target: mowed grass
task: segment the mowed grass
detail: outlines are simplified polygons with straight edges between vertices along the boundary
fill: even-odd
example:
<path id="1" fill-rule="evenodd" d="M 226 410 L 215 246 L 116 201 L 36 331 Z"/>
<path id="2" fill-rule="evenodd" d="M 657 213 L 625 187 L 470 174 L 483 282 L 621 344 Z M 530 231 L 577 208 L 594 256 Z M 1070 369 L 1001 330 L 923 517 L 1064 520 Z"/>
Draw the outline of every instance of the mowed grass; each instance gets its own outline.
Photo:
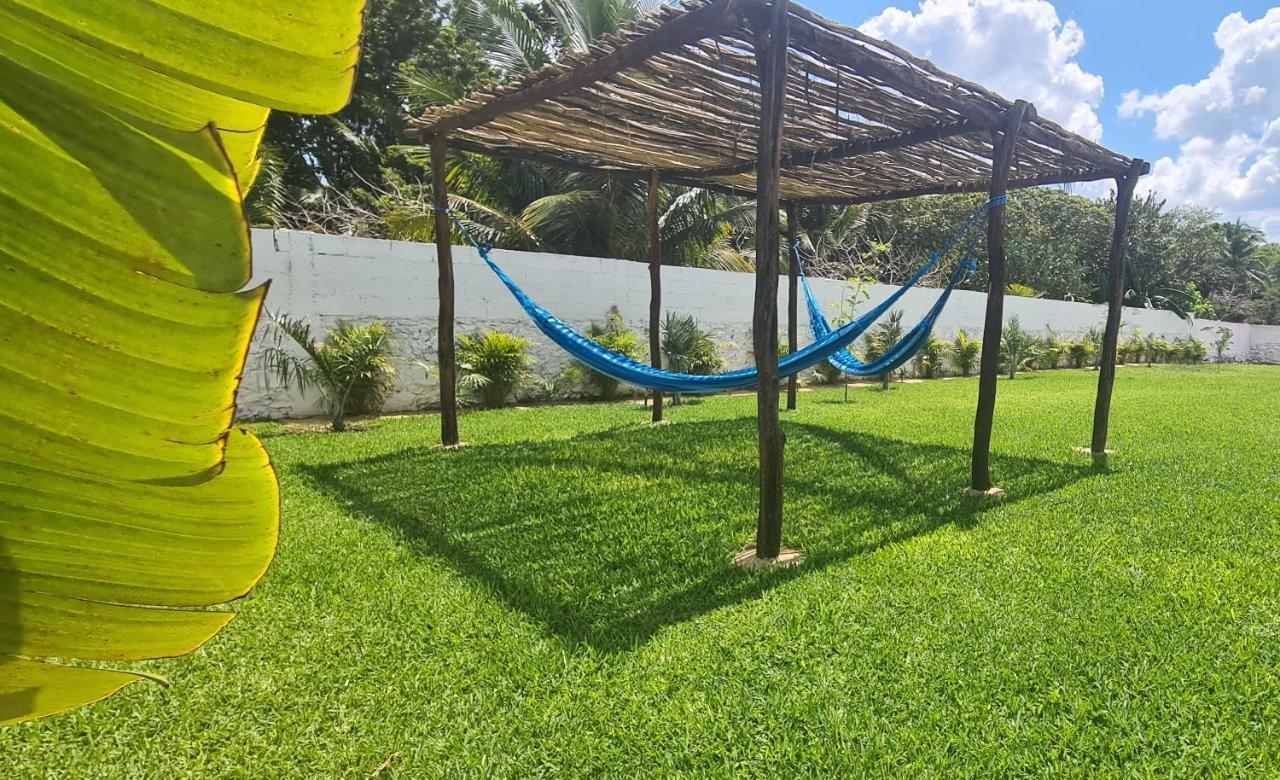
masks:
<path id="1" fill-rule="evenodd" d="M 1098 469 L 1071 449 L 1088 441 L 1096 374 L 1063 370 L 1000 382 L 993 470 L 1010 497 L 997 504 L 963 498 L 977 382 L 959 379 L 873 390 L 812 392 L 783 418 L 788 440 L 785 540 L 809 555 L 800 568 L 752 575 L 729 566 L 730 557 L 754 536 L 754 397 L 712 398 L 671 408 L 672 426 L 646 427 L 647 410 L 629 403 L 470 413 L 462 419 L 467 449 L 441 451 L 435 417 L 385 419 L 353 434 L 273 436 L 267 440 L 284 484 L 283 538 L 276 563 L 226 631 L 192 657 L 146 665 L 174 682 L 169 691 L 147 684 L 70 715 L 0 731 L 0 777 L 367 777 L 388 762 L 380 777 L 851 776 L 1276 775 L 1280 759 L 1280 369 L 1264 367 L 1122 368 L 1117 380 L 1110 469 Z"/>

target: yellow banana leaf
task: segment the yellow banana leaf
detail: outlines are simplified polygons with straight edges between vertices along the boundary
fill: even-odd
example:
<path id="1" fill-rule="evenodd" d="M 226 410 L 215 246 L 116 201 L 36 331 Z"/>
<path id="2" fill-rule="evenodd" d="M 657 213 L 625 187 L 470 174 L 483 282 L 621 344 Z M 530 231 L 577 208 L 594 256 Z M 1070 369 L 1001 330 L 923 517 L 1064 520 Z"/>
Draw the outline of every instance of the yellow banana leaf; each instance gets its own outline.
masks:
<path id="1" fill-rule="evenodd" d="M 244 595 L 260 579 L 274 554 L 278 533 L 278 487 L 265 451 L 252 435 L 232 428 L 237 385 L 266 289 L 241 291 L 251 272 L 249 233 L 241 199 L 257 168 L 255 155 L 270 107 L 325 114 L 346 104 L 357 58 L 363 0 L 0 0 L 0 275 L 0 565 L 0 723 L 28 720 L 102 698 L 148 675 L 92 665 L 177 656 L 199 647 L 230 621 L 232 612 L 206 609 Z"/>

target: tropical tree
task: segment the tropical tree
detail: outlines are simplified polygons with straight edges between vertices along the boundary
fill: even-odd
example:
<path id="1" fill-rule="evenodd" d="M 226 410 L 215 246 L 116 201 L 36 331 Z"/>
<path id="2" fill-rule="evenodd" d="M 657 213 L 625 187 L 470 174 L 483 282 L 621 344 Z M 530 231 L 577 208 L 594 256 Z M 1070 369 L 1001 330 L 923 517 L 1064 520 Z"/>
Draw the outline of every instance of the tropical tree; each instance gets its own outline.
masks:
<path id="1" fill-rule="evenodd" d="M 146 3 L 39 3 L 8 13 L 0 38 L 0 170 L 6 196 L 0 199 L 7 273 L 0 297 L 8 341 L 0 387 L 16 415 L 0 438 L 0 499 L 6 508 L 0 534 L 0 723 L 35 718 L 100 699 L 149 676 L 81 662 L 124 662 L 182 655 L 202 645 L 226 625 L 232 613 L 199 609 L 241 597 L 259 580 L 272 558 L 278 535 L 279 490 L 266 453 L 254 435 L 233 428 L 236 388 L 265 288 L 240 291 L 250 279 L 251 251 L 242 195 L 254 183 L 257 150 L 270 107 L 321 114 L 338 110 L 346 101 L 358 52 L 361 2 L 329 1 L 323 14 L 303 0 L 198 4 L 153 0 Z"/>
<path id="2" fill-rule="evenodd" d="M 287 112 L 274 112 L 269 121 L 265 141 L 276 149 L 283 166 L 283 181 L 294 200 L 329 188 L 343 193 L 360 188 L 380 188 L 387 169 L 409 172 L 394 156 L 385 155 L 385 150 L 403 140 L 408 114 L 406 100 L 397 93 L 396 84 L 413 73 L 439 83 L 451 83 L 460 91 L 493 78 L 494 74 L 476 40 L 465 35 L 462 29 L 447 24 L 442 0 L 368 0 L 362 46 L 350 101 L 332 120 Z"/>
<path id="3" fill-rule="evenodd" d="M 569 172 L 526 161 L 498 160 L 480 155 L 453 155 L 446 179 L 453 197 L 450 205 L 465 216 L 465 222 L 477 237 L 503 247 L 639 260 L 648 258 L 647 183 L 634 177 L 622 178 L 579 172 Z M 527 74 L 568 51 L 586 51 L 594 41 L 660 5 L 656 0 L 545 0 L 537 5 L 514 0 L 462 0 L 455 5 L 454 22 L 465 38 L 478 43 L 501 79 Z M 660 197 L 663 263 L 743 271 L 752 267 L 748 228 L 754 219 L 754 203 L 705 190 L 663 186 Z M 422 187 L 406 186 L 384 193 L 390 236 L 416 240 L 433 239 L 433 213 L 429 196 Z M 444 72 L 405 71 L 398 80 L 399 92 L 413 111 L 462 96 L 469 84 Z M 396 148 L 399 158 L 422 169 L 429 168 L 429 152 L 423 147 Z"/>

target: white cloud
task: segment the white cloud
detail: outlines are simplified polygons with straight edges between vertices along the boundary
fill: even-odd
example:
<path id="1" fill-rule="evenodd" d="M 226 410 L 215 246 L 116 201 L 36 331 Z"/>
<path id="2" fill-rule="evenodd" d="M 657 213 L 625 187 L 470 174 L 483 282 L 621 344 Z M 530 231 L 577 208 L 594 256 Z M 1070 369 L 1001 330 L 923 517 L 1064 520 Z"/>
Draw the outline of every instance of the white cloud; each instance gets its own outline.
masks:
<path id="1" fill-rule="evenodd" d="M 1188 202 L 1221 210 L 1230 218 L 1241 217 L 1266 230 L 1271 239 L 1280 239 L 1280 8 L 1272 8 L 1261 18 L 1251 22 L 1238 12 L 1224 17 L 1214 36 L 1221 58 L 1205 78 L 1195 84 L 1180 84 L 1165 92 L 1145 94 L 1134 91 L 1125 95 L 1119 111 L 1122 117 L 1154 116 L 1157 137 L 1178 141 L 1179 154 L 1155 161 L 1151 175 L 1141 183 L 1174 202 Z"/>
<path id="2" fill-rule="evenodd" d="M 1083 31 L 1072 19 L 1062 23 L 1053 4 L 1047 0 L 924 0 L 914 12 L 891 7 L 860 26 L 863 32 L 893 42 L 955 74 L 991 88 L 1008 99 L 1025 99 L 1035 104 L 1039 114 L 1093 140 L 1101 140 L 1102 127 L 1096 111 L 1103 94 L 1103 78 L 1085 71 L 1074 59 L 1085 43 Z"/>

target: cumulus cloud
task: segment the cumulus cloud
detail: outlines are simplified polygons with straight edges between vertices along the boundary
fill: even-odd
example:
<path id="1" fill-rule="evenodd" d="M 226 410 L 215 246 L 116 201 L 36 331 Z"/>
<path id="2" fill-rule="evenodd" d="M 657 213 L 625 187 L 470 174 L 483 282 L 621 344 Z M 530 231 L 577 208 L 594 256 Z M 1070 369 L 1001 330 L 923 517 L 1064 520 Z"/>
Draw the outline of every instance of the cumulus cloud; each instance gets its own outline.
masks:
<path id="1" fill-rule="evenodd" d="M 1122 117 L 1154 116 L 1156 137 L 1178 141 L 1179 153 L 1154 162 L 1152 175 L 1143 180 L 1142 187 L 1151 187 L 1172 202 L 1189 202 L 1221 210 L 1230 217 L 1242 217 L 1264 229 L 1273 240 L 1280 239 L 1280 8 L 1272 8 L 1263 17 L 1250 22 L 1239 12 L 1224 17 L 1214 36 L 1221 58 L 1205 78 L 1193 84 L 1180 84 L 1164 92 L 1146 94 L 1135 91 L 1125 95 L 1119 110 Z"/>
<path id="2" fill-rule="evenodd" d="M 864 23 L 860 29 L 867 34 L 888 39 L 962 77 L 985 85 L 1009 99 L 1026 99 L 1035 104 L 1039 114 L 1093 140 L 1101 140 L 1102 126 L 1096 111 L 1104 93 L 1102 77 L 1086 72 L 1074 59 L 1085 44 L 1084 33 L 1073 20 L 1061 21 L 1053 4 L 1047 0 L 923 0 L 914 12 L 891 7 Z"/>

